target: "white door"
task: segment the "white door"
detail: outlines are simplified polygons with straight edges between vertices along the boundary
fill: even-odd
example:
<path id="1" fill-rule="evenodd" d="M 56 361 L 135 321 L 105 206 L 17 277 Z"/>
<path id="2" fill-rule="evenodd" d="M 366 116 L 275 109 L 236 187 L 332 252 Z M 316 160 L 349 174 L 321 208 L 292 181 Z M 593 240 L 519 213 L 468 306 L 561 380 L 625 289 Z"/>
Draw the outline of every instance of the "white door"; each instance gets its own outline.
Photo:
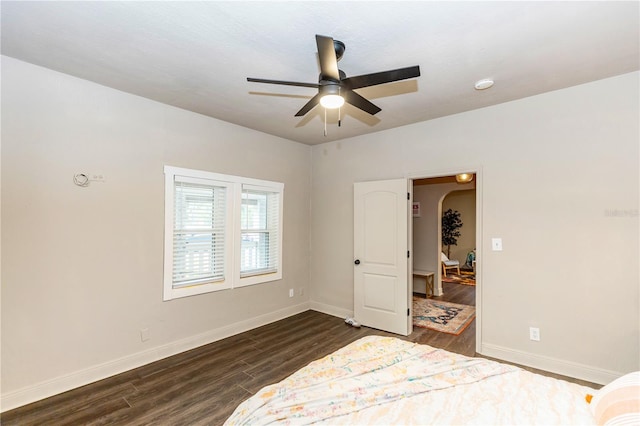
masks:
<path id="1" fill-rule="evenodd" d="M 410 213 L 408 195 L 408 181 L 404 179 L 357 183 L 354 187 L 354 308 L 355 319 L 362 325 L 407 336 L 412 330 L 409 314 L 409 303 L 410 297 L 408 281 L 408 217 Z"/>

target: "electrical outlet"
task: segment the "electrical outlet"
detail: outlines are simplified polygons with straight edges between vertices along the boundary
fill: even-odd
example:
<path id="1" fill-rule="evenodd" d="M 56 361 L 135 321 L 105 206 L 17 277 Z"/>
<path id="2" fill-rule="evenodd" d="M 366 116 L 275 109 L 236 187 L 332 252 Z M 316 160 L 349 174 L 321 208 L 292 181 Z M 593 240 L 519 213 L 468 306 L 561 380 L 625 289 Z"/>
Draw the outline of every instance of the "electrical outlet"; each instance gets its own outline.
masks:
<path id="1" fill-rule="evenodd" d="M 289 290 L 289 296 L 290 298 L 294 297 L 294 289 L 292 288 L 290 289 Z"/>
<path id="2" fill-rule="evenodd" d="M 149 329 L 147 328 L 143 328 L 145 329 L 141 329 L 140 332 L 141 341 L 144 342 L 148 341 L 150 339 L 149 334 Z"/>
<path id="3" fill-rule="evenodd" d="M 492 250 L 495 251 L 502 251 L 502 239 L 500 238 L 492 238 Z"/>
<path id="4" fill-rule="evenodd" d="M 540 341 L 540 329 L 535 327 L 530 327 L 529 332 L 530 330 L 530 340 L 535 341 Z"/>

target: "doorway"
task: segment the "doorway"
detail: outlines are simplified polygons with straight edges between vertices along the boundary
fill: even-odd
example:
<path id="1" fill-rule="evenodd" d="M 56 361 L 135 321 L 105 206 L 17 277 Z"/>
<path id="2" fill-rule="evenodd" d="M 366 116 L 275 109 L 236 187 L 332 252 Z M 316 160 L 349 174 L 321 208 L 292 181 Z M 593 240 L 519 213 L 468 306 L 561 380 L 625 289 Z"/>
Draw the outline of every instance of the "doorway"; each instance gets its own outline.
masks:
<path id="1" fill-rule="evenodd" d="M 430 299 L 434 302 L 475 306 L 476 316 L 470 327 L 459 335 L 447 336 L 446 340 L 450 350 L 457 346 L 454 342 L 457 337 L 466 342 L 459 352 L 472 354 L 479 352 L 481 339 L 481 291 L 480 239 L 481 233 L 481 177 L 477 170 L 473 170 L 473 181 L 466 183 L 457 183 L 455 174 L 441 174 L 436 176 L 414 177 L 412 181 L 413 195 L 412 233 L 411 244 L 413 270 L 433 272 L 433 291 L 429 294 L 423 278 L 415 276 L 409 283 L 415 296 Z M 449 209 L 459 214 L 462 223 L 456 245 L 442 246 L 442 213 Z M 443 251 L 452 260 L 459 262 L 460 272 L 455 268 L 447 269 L 446 277 L 441 265 L 441 255 Z"/>
<path id="2" fill-rule="evenodd" d="M 475 316 L 466 317 L 470 322 L 463 339 L 472 355 L 480 351 L 481 336 L 482 240 L 481 218 L 482 182 L 480 168 L 430 175 L 426 173 L 389 181 L 373 181 L 356 183 L 354 187 L 354 313 L 361 324 L 403 335 L 411 333 L 413 323 L 411 313 L 414 277 L 414 259 L 427 262 L 425 267 L 433 271 L 435 280 L 434 297 L 442 297 L 444 293 L 440 272 L 440 252 L 439 237 L 434 238 L 438 245 L 434 247 L 432 255 L 423 255 L 413 246 L 413 217 L 423 215 L 432 221 L 431 233 L 435 228 L 439 236 L 442 207 L 441 201 L 448 192 L 460 189 L 470 189 L 474 187 L 463 188 L 449 180 L 455 179 L 455 173 L 472 173 L 475 177 L 476 211 L 476 234 L 477 250 L 475 300 Z M 414 189 L 421 186 L 413 184 L 420 180 L 433 178 L 448 180 L 445 184 L 450 186 L 449 190 L 443 192 L 431 202 L 427 199 L 419 200 L 424 206 L 412 211 L 410 202 Z M 383 312 L 397 319 L 398 325 L 403 314 L 407 332 L 395 331 L 392 326 L 396 321 L 378 321 L 373 314 Z M 393 265 L 397 274 L 384 273 L 384 280 L 378 274 L 368 270 L 365 266 L 378 267 L 382 265 Z M 419 330 L 417 340 L 429 344 L 431 329 L 426 334 Z M 455 351 L 450 344 L 436 346 Z M 437 212 L 431 211 L 432 205 L 437 205 Z M 374 316 L 367 317 L 367 311 Z M 393 184 L 393 188 L 383 187 Z M 400 241 L 402 235 L 407 237 Z"/>

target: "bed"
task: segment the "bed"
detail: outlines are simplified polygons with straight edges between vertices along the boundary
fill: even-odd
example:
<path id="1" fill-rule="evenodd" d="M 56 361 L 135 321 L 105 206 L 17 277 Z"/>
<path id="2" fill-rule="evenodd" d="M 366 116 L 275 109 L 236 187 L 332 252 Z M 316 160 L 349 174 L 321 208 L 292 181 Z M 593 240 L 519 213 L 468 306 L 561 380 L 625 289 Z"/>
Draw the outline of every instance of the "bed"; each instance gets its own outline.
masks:
<path id="1" fill-rule="evenodd" d="M 391 337 L 368 336 L 354 342 L 321 359 L 311 363 L 280 382 L 264 388 L 238 406 L 225 425 L 304 424 L 361 425 L 439 424 L 446 425 L 519 425 L 524 424 L 555 425 L 591 425 L 597 423 L 587 398 L 598 391 L 591 388 L 535 374 L 516 367 L 480 358 L 473 358 Z"/>

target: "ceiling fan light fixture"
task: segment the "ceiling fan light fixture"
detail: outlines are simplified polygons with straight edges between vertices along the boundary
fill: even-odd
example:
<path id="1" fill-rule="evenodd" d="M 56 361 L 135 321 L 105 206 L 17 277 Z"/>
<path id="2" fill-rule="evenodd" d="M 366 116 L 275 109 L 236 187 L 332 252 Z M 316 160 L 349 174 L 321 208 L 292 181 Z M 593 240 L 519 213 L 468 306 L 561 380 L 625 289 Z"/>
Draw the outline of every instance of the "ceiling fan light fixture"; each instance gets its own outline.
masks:
<path id="1" fill-rule="evenodd" d="M 473 173 L 460 173 L 462 174 L 458 174 L 454 177 L 456 178 L 456 182 L 461 183 L 468 183 L 472 181 L 474 177 Z"/>
<path id="2" fill-rule="evenodd" d="M 342 96 L 338 95 L 329 94 L 324 96 L 320 99 L 320 104 L 324 107 L 328 109 L 334 109 L 339 108 L 343 106 L 345 102 L 344 98 Z"/>
<path id="3" fill-rule="evenodd" d="M 320 93 L 323 95 L 320 99 L 320 104 L 325 108 L 330 109 L 334 109 L 342 107 L 345 103 L 345 99 L 341 96 L 340 91 L 340 86 L 337 84 L 326 84 L 320 88 Z"/>

